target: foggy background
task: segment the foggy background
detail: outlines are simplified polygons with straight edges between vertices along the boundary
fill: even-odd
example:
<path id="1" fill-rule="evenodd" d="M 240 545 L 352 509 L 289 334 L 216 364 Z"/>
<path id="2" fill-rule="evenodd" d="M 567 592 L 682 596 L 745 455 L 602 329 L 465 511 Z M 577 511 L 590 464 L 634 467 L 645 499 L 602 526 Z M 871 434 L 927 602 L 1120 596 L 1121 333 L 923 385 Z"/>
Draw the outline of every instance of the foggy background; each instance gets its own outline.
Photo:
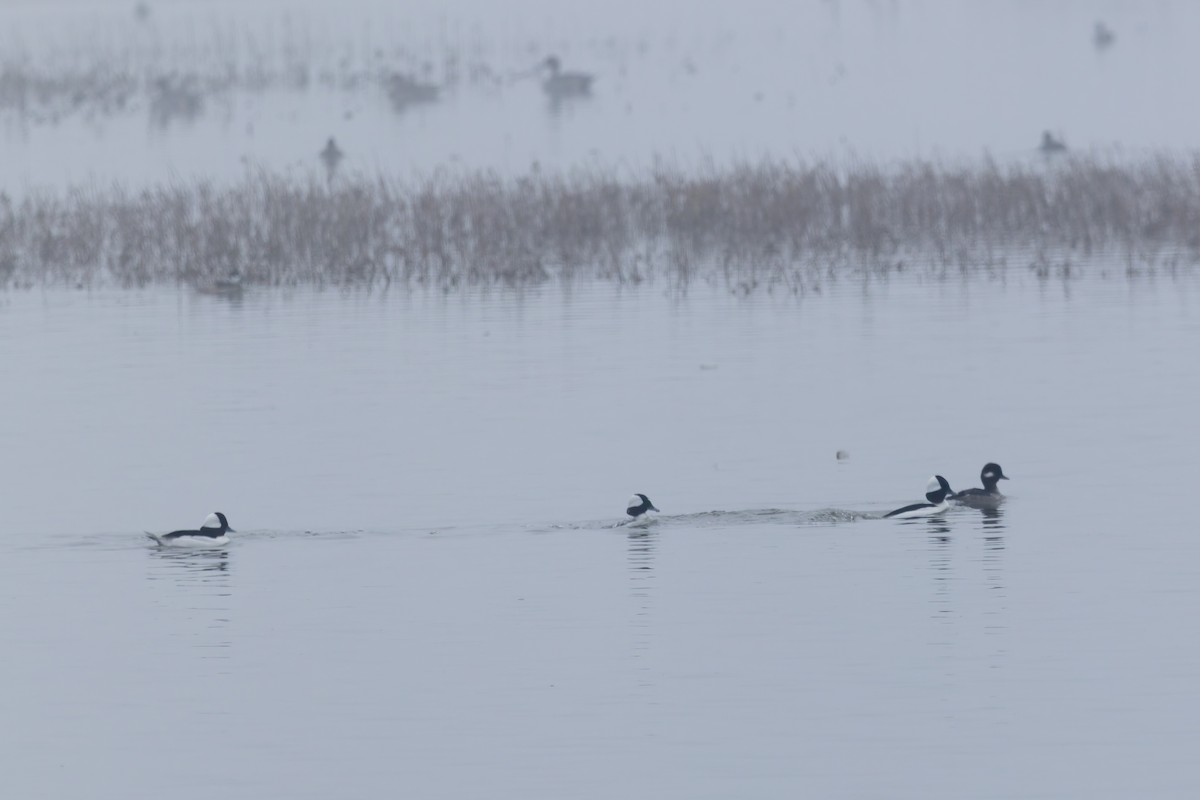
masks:
<path id="1" fill-rule="evenodd" d="M 331 135 L 346 153 L 345 172 L 408 174 L 463 167 L 520 174 L 535 164 L 562 169 L 585 163 L 636 170 L 660 158 L 687 165 L 774 156 L 869 158 L 1019 159 L 1033 157 L 1045 129 L 1073 148 L 1117 157 L 1191 146 L 1200 130 L 1189 96 L 1198 60 L 1191 40 L 1200 11 L 1186 2 L 988 2 L 868 1 L 694 3 L 684 10 L 668 2 L 563 3 L 528 0 L 499 4 L 458 0 L 434 4 L 373 2 L 147 2 L 143 18 L 130 2 L 10 2 L 2 4 L 3 132 L 6 151 L 0 178 L 10 190 L 118 181 L 129 186 L 171 179 L 236 179 L 248 169 L 319 171 L 316 154 Z M 592 96 L 552 107 L 529 71 L 549 53 L 596 78 Z M 396 109 L 380 84 L 381 75 L 397 71 L 441 88 L 439 100 Z M 164 116 L 153 109 L 155 81 L 193 79 L 199 107 L 192 113 Z M 123 108 L 104 108 L 84 78 L 131 81 Z M 1096 44 L 1096 23 L 1113 32 L 1111 45 Z"/>

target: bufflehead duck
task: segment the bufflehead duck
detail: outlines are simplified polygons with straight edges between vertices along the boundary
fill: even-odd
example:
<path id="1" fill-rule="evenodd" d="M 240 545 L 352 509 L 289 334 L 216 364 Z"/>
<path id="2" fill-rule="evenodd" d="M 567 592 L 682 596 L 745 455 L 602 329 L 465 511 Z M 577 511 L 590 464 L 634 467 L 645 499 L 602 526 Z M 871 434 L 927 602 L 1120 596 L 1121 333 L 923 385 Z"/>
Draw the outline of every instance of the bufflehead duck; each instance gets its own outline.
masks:
<path id="1" fill-rule="evenodd" d="M 627 507 L 626 512 L 632 518 L 636 518 L 645 514 L 649 511 L 660 511 L 652 503 L 646 495 L 638 493 L 632 496 L 627 502 Z"/>
<path id="2" fill-rule="evenodd" d="M 946 479 L 939 475 L 932 476 L 926 486 L 926 493 L 927 503 L 920 503 L 906 506 L 887 513 L 883 518 L 911 518 L 931 516 L 942 513 L 949 508 L 948 498 L 954 494 Z"/>
<path id="3" fill-rule="evenodd" d="M 997 488 L 998 481 L 1009 479 L 998 464 L 990 462 L 983 467 L 980 478 L 984 488 L 973 488 L 965 490 L 953 495 L 953 499 L 963 504 L 977 508 L 994 507 L 1005 497 Z"/>
<path id="4" fill-rule="evenodd" d="M 236 532 L 229 526 L 226 516 L 220 512 L 215 512 L 207 517 L 200 528 L 196 530 L 180 530 L 161 535 L 147 532 L 147 536 L 163 546 L 221 546 L 229 543 L 228 532 Z"/>
<path id="5" fill-rule="evenodd" d="M 584 96 L 590 94 L 594 76 L 586 73 L 576 72 L 562 72 L 561 63 L 557 56 L 550 55 L 538 66 L 548 73 L 542 84 L 544 92 L 552 99 L 559 100 L 570 97 Z"/>

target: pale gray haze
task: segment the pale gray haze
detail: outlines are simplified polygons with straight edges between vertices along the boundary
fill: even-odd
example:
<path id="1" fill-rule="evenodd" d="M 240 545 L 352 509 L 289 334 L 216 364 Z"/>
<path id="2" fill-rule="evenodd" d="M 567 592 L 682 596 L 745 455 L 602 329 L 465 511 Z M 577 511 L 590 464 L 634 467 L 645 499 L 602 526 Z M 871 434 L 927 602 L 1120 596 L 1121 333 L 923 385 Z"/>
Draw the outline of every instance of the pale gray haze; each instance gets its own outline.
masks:
<path id="1" fill-rule="evenodd" d="M 957 800 L 1184 798 L 1200 793 L 1199 539 L 1190 520 L 1200 392 L 1200 115 L 1195 104 L 1200 4 L 1175 0 L 899 0 L 284 2 L 2 0 L 0 7 L 0 429 L 0 793 L 4 798 L 682 800 L 742 798 Z M 942 474 L 956 490 L 978 487 L 985 462 L 1003 465 L 1002 502 L 910 520 L 883 519 Z M 144 535 L 194 527 L 218 510 L 236 530 L 221 548 L 160 547 Z M 645 525 L 624 525 L 629 494 L 644 492 L 662 512 Z"/>

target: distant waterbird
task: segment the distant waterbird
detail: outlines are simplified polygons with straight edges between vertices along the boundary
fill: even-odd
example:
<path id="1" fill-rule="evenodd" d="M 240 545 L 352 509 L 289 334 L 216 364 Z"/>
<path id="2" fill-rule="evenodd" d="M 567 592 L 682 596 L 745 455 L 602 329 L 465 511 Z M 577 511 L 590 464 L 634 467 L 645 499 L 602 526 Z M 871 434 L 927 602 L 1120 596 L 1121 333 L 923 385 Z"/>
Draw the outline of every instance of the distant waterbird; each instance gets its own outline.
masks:
<path id="1" fill-rule="evenodd" d="M 906 506 L 894 510 L 884 515 L 885 518 L 914 518 L 931 516 L 945 512 L 949 507 L 949 498 L 954 494 L 947 480 L 938 474 L 929 479 L 926 488 L 926 503 L 919 503 Z"/>
<path id="2" fill-rule="evenodd" d="M 952 498 L 961 504 L 977 508 L 994 508 L 1004 499 L 1004 495 L 999 491 L 997 485 L 1000 480 L 1009 480 L 998 463 L 989 462 L 982 468 L 980 477 L 983 487 L 967 489 L 953 495 Z"/>
<path id="3" fill-rule="evenodd" d="M 219 291 L 232 292 L 242 290 L 242 274 L 236 267 L 230 271 L 227 277 L 217 279 L 214 283 L 215 288 Z"/>
<path id="4" fill-rule="evenodd" d="M 635 519 L 644 515 L 649 511 L 660 512 L 645 494 L 635 493 L 627 502 L 626 514 L 630 517 Z"/>
<path id="5" fill-rule="evenodd" d="M 1099 51 L 1104 51 L 1115 43 L 1115 33 L 1102 21 L 1097 21 L 1094 26 L 1093 33 L 1093 45 Z"/>
<path id="6" fill-rule="evenodd" d="M 154 541 L 160 546 L 174 546 L 207 547 L 222 546 L 229 543 L 228 533 L 235 532 L 229 525 L 225 514 L 221 512 L 214 512 L 206 518 L 200 528 L 193 530 L 179 530 L 164 534 L 146 533 L 147 537 Z"/>
<path id="7" fill-rule="evenodd" d="M 237 267 L 233 267 L 224 277 L 218 277 L 205 280 L 199 280 L 195 282 L 194 286 L 197 291 L 203 294 L 217 295 L 227 297 L 235 297 L 241 295 L 243 288 L 243 275 Z"/>
<path id="8" fill-rule="evenodd" d="M 326 170 L 327 174 L 327 180 L 331 181 L 337 169 L 344 157 L 344 153 L 337 145 L 334 138 L 330 137 L 325 146 L 318 155 Z"/>
<path id="9" fill-rule="evenodd" d="M 561 63 L 558 57 L 550 54 L 537 68 L 545 73 L 542 83 L 542 87 L 547 96 L 556 101 L 570 98 L 581 97 L 590 95 L 595 76 L 588 73 L 563 71 Z"/>
<path id="10" fill-rule="evenodd" d="M 1038 149 L 1045 155 L 1057 154 L 1066 152 L 1068 148 L 1063 140 L 1055 137 L 1049 130 L 1043 132 L 1041 143 Z"/>
<path id="11" fill-rule="evenodd" d="M 401 112 L 414 105 L 433 103 L 440 98 L 440 88 L 433 84 L 419 81 L 407 75 L 400 73 L 392 73 L 385 81 L 385 88 L 390 102 L 395 112 Z"/>

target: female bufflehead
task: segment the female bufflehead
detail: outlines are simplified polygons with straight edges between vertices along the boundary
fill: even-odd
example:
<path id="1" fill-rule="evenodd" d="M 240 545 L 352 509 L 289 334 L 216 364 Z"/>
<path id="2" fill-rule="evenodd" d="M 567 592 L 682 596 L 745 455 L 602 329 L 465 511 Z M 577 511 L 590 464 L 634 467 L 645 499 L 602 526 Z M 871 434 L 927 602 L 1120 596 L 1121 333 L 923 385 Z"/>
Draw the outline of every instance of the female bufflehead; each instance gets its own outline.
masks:
<path id="1" fill-rule="evenodd" d="M 660 511 L 652 503 L 646 495 L 638 493 L 632 496 L 627 502 L 627 507 L 626 512 L 632 518 L 636 518 L 647 513 L 649 511 Z"/>
<path id="2" fill-rule="evenodd" d="M 939 475 L 934 475 L 927 484 L 926 493 L 927 503 L 919 503 L 900 508 L 886 514 L 883 518 L 911 518 L 931 516 L 942 513 L 949 508 L 948 498 L 954 494 L 946 479 Z"/>
<path id="3" fill-rule="evenodd" d="M 953 499 L 965 505 L 978 508 L 993 508 L 1005 497 L 997 488 L 998 480 L 1007 480 L 1008 476 L 1004 475 L 999 464 L 988 462 L 981 471 L 982 488 L 973 488 L 965 490 L 953 495 Z"/>
<path id="4" fill-rule="evenodd" d="M 229 526 L 226 516 L 220 512 L 215 512 L 207 517 L 200 528 L 196 530 L 181 530 L 161 535 L 147 532 L 147 536 L 162 546 L 189 546 L 198 547 L 221 546 L 229 543 L 228 532 L 236 532 Z"/>

